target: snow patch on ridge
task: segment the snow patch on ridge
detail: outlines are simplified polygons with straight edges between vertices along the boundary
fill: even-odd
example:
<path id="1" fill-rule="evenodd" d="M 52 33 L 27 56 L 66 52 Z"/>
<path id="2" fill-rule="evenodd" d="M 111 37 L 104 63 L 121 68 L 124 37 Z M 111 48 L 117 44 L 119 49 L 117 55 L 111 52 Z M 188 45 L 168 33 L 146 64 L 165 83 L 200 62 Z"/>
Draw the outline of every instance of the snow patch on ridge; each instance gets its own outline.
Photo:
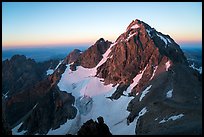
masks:
<path id="1" fill-rule="evenodd" d="M 147 32 L 150 38 L 152 38 L 152 35 L 150 34 L 151 30 L 146 29 Z"/>
<path id="2" fill-rule="evenodd" d="M 166 38 L 169 43 L 172 43 L 170 39 L 168 38 Z"/>
<path id="3" fill-rule="evenodd" d="M 162 36 L 157 33 L 156 34 L 159 38 L 160 36 L 160 40 L 161 38 L 165 43 L 165 48 L 167 44 L 167 42 L 166 38 Z"/>
<path id="4" fill-rule="evenodd" d="M 166 71 L 168 71 L 169 67 L 171 66 L 170 61 L 169 61 L 165 63 L 166 67 Z"/>
<path id="5" fill-rule="evenodd" d="M 54 70 L 56 70 L 61 64 L 64 60 L 61 60 Z"/>
<path id="6" fill-rule="evenodd" d="M 143 91 L 141 97 L 140 95 L 139 101 L 141 101 L 149 91 L 149 89 L 153 86 L 151 85 L 149 86 Z"/>
<path id="7" fill-rule="evenodd" d="M 195 67 L 194 62 L 193 64 L 188 67 L 190 67 L 198 71 L 199 71 L 200 74 L 202 74 L 202 67 L 198 68 Z"/>
<path id="8" fill-rule="evenodd" d="M 153 73 L 150 79 L 151 80 L 153 78 L 158 67 L 157 65 L 154 69 Z"/>
<path id="9" fill-rule="evenodd" d="M 49 69 L 46 71 L 46 75 L 50 75 L 53 74 L 54 70 L 53 69 Z"/>
<path id="10" fill-rule="evenodd" d="M 166 94 L 167 99 L 168 98 L 171 98 L 172 97 L 173 89 L 169 90 Z"/>
<path id="11" fill-rule="evenodd" d="M 129 34 L 127 38 L 126 37 L 126 41 L 129 41 L 130 38 L 137 34 L 136 32 L 132 34 Z"/>
<path id="12" fill-rule="evenodd" d="M 114 43 L 112 44 L 111 44 L 109 48 L 107 50 L 103 55 L 103 57 L 101 61 L 99 62 L 95 68 L 96 69 L 104 63 L 105 63 L 108 58 L 111 51 L 111 48 L 118 43 Z"/>
<path id="13" fill-rule="evenodd" d="M 136 29 L 140 27 L 138 24 L 136 24 L 132 26 L 131 29 Z"/>
<path id="14" fill-rule="evenodd" d="M 19 127 L 20 128 L 23 123 L 20 123 L 20 124 L 13 128 L 12 131 L 12 135 L 24 135 L 24 133 L 28 132 L 24 130 L 20 132 L 18 132 Z"/>
<path id="15" fill-rule="evenodd" d="M 132 90 L 139 82 L 142 77 L 142 76 L 145 71 L 147 67 L 147 64 L 146 66 L 142 71 L 141 73 L 136 75 L 134 79 L 133 77 L 133 83 L 127 88 L 126 93 L 130 93 Z M 136 95 L 138 95 L 137 93 Z"/>
<path id="16" fill-rule="evenodd" d="M 62 59 L 58 64 L 55 69 L 49 69 L 46 71 L 46 75 L 52 75 L 54 72 L 59 66 L 63 61 Z"/>
<path id="17" fill-rule="evenodd" d="M 178 119 L 184 116 L 184 114 L 180 114 L 178 115 L 169 117 L 167 120 L 164 119 L 159 122 L 160 124 L 163 123 L 164 123 L 170 120 L 174 120 L 173 121 Z"/>

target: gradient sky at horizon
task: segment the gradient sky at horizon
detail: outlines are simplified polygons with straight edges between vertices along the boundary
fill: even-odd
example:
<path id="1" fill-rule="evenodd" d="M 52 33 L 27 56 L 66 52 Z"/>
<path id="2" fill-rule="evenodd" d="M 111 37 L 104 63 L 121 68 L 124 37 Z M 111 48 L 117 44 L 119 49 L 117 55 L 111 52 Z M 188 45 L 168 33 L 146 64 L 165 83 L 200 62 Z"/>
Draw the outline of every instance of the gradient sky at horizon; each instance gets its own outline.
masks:
<path id="1" fill-rule="evenodd" d="M 178 44 L 183 43 L 202 43 L 202 2 L 128 2 L 57 2 L 2 2 L 2 47 L 34 46 L 71 45 L 77 44 L 84 45 L 94 44 L 98 39 L 102 37 L 107 40 L 115 41 L 119 35 L 125 32 L 126 28 L 131 22 L 133 20 L 140 19 L 164 34 L 170 35 Z"/>

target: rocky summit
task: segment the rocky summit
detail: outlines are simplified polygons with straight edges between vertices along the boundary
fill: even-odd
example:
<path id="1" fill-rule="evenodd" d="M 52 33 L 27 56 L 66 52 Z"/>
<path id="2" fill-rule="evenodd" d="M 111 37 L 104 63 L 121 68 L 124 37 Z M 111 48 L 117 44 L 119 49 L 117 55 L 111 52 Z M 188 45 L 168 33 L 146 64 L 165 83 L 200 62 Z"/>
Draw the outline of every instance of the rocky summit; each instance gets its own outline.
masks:
<path id="1" fill-rule="evenodd" d="M 10 77 L 3 77 L 4 85 L 3 110 L 5 127 L 10 127 L 12 134 L 35 134 L 82 135 L 94 134 L 99 135 L 103 130 L 98 127 L 103 127 L 108 135 L 178 135 L 176 134 L 185 135 L 187 134 L 198 135 L 202 134 L 202 78 L 200 73 L 196 70 L 189 66 L 188 61 L 180 47 L 170 36 L 156 30 L 143 21 L 136 19 L 129 24 L 124 32 L 113 42 L 101 38 L 94 44 L 83 52 L 76 49 L 68 55 L 53 68 L 53 73 L 45 75 L 46 67 L 41 71 L 39 80 L 35 77 L 38 73 L 33 66 L 37 66 L 34 61 L 21 57 L 24 63 L 25 68 L 17 70 L 13 68 L 12 62 L 19 62 L 14 58 L 10 60 L 3 61 L 2 66 L 10 69 L 3 69 L 2 74 Z M 18 81 L 19 75 L 12 79 L 12 91 L 8 98 L 5 96 L 9 89 L 8 83 L 11 78 L 9 75 L 14 73 L 17 75 L 24 74 Z M 23 84 L 27 75 L 25 71 L 29 73 L 30 71 L 34 72 L 30 76 L 33 81 L 27 81 Z M 102 116 L 102 123 L 93 121 Z M 13 117 L 17 113 L 17 117 Z M 22 81 L 20 85 L 19 81 Z"/>

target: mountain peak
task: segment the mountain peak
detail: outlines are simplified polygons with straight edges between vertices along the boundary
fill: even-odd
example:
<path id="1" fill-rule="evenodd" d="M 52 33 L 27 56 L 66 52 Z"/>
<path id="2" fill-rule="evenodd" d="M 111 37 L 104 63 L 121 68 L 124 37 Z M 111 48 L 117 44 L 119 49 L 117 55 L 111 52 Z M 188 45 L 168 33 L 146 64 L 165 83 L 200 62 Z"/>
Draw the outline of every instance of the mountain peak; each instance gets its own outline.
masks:
<path id="1" fill-rule="evenodd" d="M 127 31 L 131 29 L 135 29 L 140 28 L 141 24 L 141 21 L 138 19 L 134 19 L 136 20 L 132 20 L 132 21 L 129 25 L 126 30 Z"/>
<path id="2" fill-rule="evenodd" d="M 104 38 L 101 38 L 97 40 L 96 43 L 100 43 L 105 42 Z"/>

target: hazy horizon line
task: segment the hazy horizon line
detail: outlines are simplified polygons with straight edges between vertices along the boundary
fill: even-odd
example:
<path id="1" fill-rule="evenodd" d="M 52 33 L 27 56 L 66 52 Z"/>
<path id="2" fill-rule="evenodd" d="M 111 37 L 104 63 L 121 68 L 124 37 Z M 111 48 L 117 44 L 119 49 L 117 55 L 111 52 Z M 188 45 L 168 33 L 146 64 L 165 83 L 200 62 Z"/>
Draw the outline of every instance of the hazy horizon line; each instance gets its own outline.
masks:
<path id="1" fill-rule="evenodd" d="M 51 44 L 42 45 L 44 44 L 40 45 L 35 45 L 29 46 L 31 45 L 26 46 L 22 46 L 18 45 L 19 46 L 2 46 L 2 50 L 15 49 L 33 49 L 37 48 L 35 49 L 42 48 L 58 48 L 56 47 L 60 48 L 73 47 L 77 47 L 75 48 L 80 47 L 88 47 L 94 45 L 92 44 L 85 43 L 83 44 L 59 44 L 51 45 L 53 44 L 49 45 Z"/>
<path id="2" fill-rule="evenodd" d="M 3 46 L 2 44 L 2 50 L 17 49 L 31 49 L 46 48 L 59 48 L 74 47 L 89 47 L 93 45 L 95 43 L 89 44 L 91 43 L 85 43 L 81 44 L 49 44 L 43 45 L 45 44 L 39 45 L 31 45 L 33 46 L 27 45 L 28 46 L 23 45 L 9 46 Z M 202 41 L 200 42 L 177 42 L 178 45 L 182 47 L 187 46 L 191 46 L 196 45 L 197 48 L 199 44 L 202 48 Z"/>

